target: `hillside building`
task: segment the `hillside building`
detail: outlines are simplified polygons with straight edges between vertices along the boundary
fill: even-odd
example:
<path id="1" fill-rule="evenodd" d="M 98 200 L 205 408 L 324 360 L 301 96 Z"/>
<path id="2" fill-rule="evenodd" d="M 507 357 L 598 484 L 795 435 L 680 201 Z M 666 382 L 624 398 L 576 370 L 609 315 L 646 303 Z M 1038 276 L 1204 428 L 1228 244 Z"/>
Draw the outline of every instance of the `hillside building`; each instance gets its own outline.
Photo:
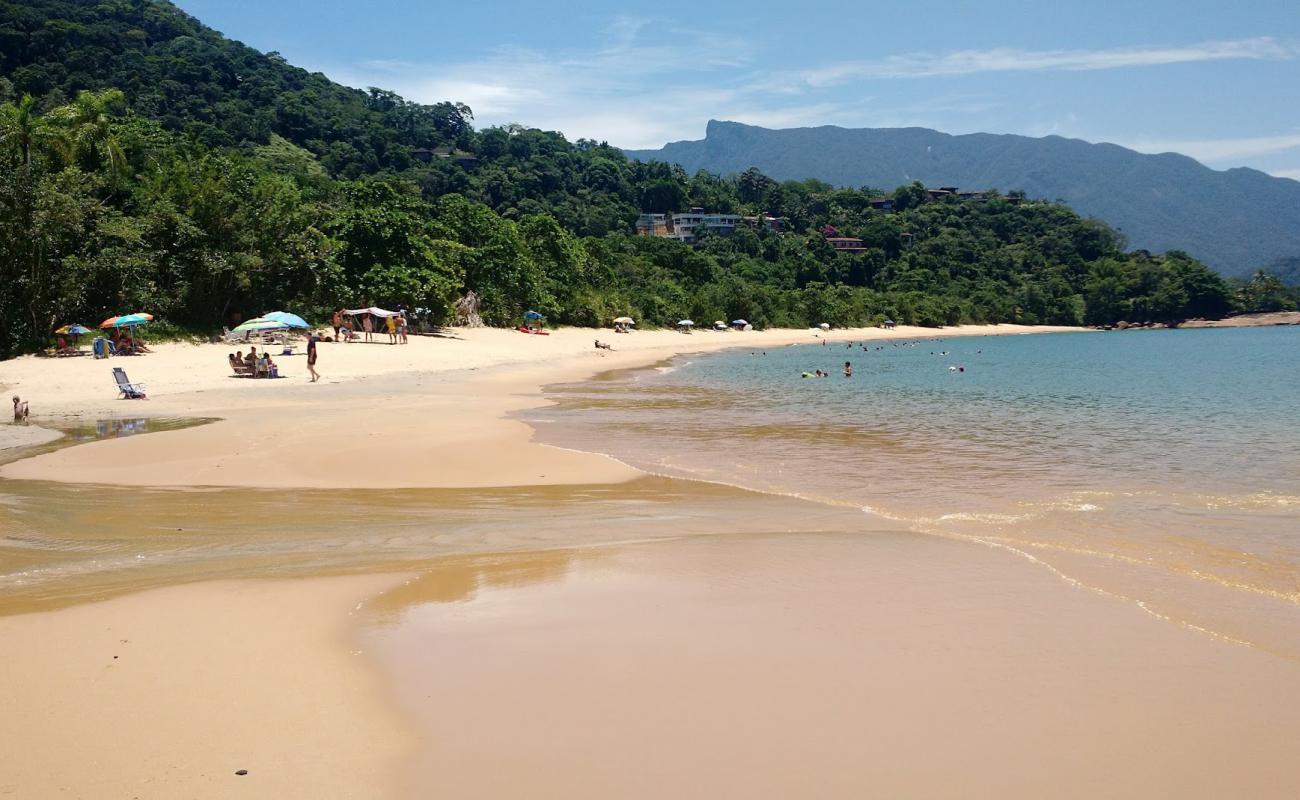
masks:
<path id="1" fill-rule="evenodd" d="M 696 232 L 702 228 L 721 235 L 731 235 L 741 224 L 753 227 L 765 226 L 778 232 L 784 229 L 785 220 L 768 215 L 745 217 L 735 214 L 708 212 L 701 208 L 693 208 L 687 212 L 668 214 L 641 213 L 636 222 L 637 235 L 675 239 L 691 245 L 697 238 Z"/>
<path id="2" fill-rule="evenodd" d="M 863 252 L 868 249 L 863 240 L 855 237 L 842 237 L 836 236 L 832 237 L 828 236 L 825 240 L 838 252 Z"/>

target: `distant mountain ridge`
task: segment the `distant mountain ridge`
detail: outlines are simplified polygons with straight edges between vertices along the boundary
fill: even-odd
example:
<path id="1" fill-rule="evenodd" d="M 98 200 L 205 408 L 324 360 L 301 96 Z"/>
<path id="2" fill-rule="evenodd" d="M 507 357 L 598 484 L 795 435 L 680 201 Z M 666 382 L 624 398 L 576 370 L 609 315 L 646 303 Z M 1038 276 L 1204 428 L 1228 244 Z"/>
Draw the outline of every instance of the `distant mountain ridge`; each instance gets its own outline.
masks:
<path id="1" fill-rule="evenodd" d="M 784 180 L 818 179 L 837 185 L 889 189 L 916 180 L 930 186 L 956 186 L 966 189 L 1024 190 L 1029 197 L 1063 200 L 1078 212 L 1101 219 L 1125 234 L 1131 248 L 1155 251 L 1185 250 L 1227 275 L 1246 275 L 1270 262 L 1300 257 L 1300 183 L 1246 168 L 1215 171 L 1186 156 L 1170 153 L 1149 156 L 1114 144 L 1095 144 L 1075 139 L 986 134 L 952 135 L 925 128 L 849 129 L 832 126 L 775 130 L 731 122 L 709 121 L 704 140 L 673 142 L 658 150 L 625 150 L 632 159 L 675 162 L 691 173 L 701 168 L 726 175 L 754 166 L 773 178 Z"/>

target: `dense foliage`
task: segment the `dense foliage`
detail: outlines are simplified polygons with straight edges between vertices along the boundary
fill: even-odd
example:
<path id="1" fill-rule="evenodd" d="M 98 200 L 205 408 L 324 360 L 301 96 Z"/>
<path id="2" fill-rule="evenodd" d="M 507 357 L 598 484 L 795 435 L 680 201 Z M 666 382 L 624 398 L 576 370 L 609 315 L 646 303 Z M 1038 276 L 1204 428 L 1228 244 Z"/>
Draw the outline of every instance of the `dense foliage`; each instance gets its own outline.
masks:
<path id="1" fill-rule="evenodd" d="M 475 131 L 469 108 L 449 103 L 418 107 L 386 92 L 350 90 L 219 37 L 165 2 L 113 0 L 96 4 L 40 0 L 20 6 L 1 3 L 0 92 L 0 127 L 0 357 L 46 342 L 53 327 L 75 320 L 90 324 L 111 314 L 146 310 L 183 327 L 210 330 L 279 307 L 318 317 L 337 305 L 405 304 L 440 322 L 450 317 L 456 297 L 475 290 L 489 324 L 513 325 L 529 307 L 560 323 L 598 325 L 626 313 L 649 325 L 743 317 L 758 325 L 873 324 L 886 318 L 927 325 L 993 321 L 1070 324 L 1176 320 L 1225 314 L 1235 297 L 1220 278 L 1186 254 L 1125 254 L 1110 228 L 1048 202 L 924 202 L 916 185 L 898 189 L 904 210 L 886 214 L 868 207 L 873 191 L 838 189 L 817 181 L 777 182 L 752 169 L 730 177 L 629 160 L 615 147 L 515 126 Z M 765 211 L 787 220 L 785 232 L 743 227 L 728 237 L 706 235 L 695 245 L 633 235 L 638 212 L 683 210 L 691 206 L 749 214 Z M 821 233 L 826 225 L 865 241 L 865 253 L 834 252 Z M 437 146 L 474 154 L 458 158 L 418 150 Z M 313 110 L 310 127 L 291 111 L 304 103 Z"/>
<path id="2" fill-rule="evenodd" d="M 709 122 L 705 140 L 674 142 L 658 150 L 632 151 L 628 155 L 643 160 L 661 160 L 681 164 L 689 171 L 738 172 L 752 165 L 779 179 L 817 178 L 838 186 L 892 186 L 904 174 L 934 186 L 953 185 L 966 189 L 1019 187 L 1031 196 L 1059 199 L 1085 215 L 1094 216 L 1122 231 L 1131 246 L 1153 250 L 1180 249 L 1191 253 L 1225 275 L 1246 277 L 1278 258 L 1300 258 L 1300 182 L 1245 168 L 1214 170 L 1178 153 L 1144 154 L 1112 144 L 1095 144 L 1075 139 L 978 133 L 955 136 L 921 127 L 849 129 L 830 126 L 774 130 L 731 122 Z"/>

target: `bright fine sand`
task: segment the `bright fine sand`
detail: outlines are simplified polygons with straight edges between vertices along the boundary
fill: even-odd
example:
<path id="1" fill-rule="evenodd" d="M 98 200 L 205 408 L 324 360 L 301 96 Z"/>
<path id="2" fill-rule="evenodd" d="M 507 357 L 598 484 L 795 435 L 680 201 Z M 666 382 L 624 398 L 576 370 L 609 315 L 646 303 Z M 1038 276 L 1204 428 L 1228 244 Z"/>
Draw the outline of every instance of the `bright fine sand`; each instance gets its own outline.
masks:
<path id="1" fill-rule="evenodd" d="M 555 532 L 546 551 L 444 556 L 402 573 L 216 582 L 199 564 L 172 585 L 38 613 L 0 596 L 0 797 L 168 798 L 185 797 L 763 798 L 768 797 L 1299 797 L 1300 664 L 1168 623 L 1134 604 L 1088 591 L 1006 549 L 867 527 L 866 515 L 713 487 L 705 497 L 717 516 L 668 515 L 673 538 L 592 546 L 575 533 Z M 31 402 L 33 426 L 116 417 L 214 418 L 214 424 L 79 445 L 0 465 L 0 498 L 77 497 L 75 484 L 182 489 L 205 487 L 353 490 L 358 514 L 393 500 L 378 490 L 601 485 L 617 491 L 641 473 L 604 456 L 542 446 L 511 412 L 543 403 L 542 386 L 732 345 L 758 350 L 819 341 L 814 331 L 612 333 L 569 329 L 543 337 L 498 330 L 455 331 L 401 345 L 322 343 L 317 384 L 308 383 L 303 355 L 280 358 L 284 380 L 230 378 L 225 346 L 173 344 L 141 357 L 110 360 L 25 358 L 0 363 L 0 387 Z M 990 325 L 963 329 L 831 332 L 830 340 L 907 339 L 1049 331 Z M 149 400 L 115 400 L 111 366 L 146 384 Z M 0 451 L 36 442 L 36 428 L 0 425 Z M 119 539 L 131 518 L 132 489 L 125 488 L 112 525 L 97 533 Z M 254 516 L 276 494 L 233 492 Z M 528 524 L 545 530 L 549 514 L 540 505 Z M 434 520 L 440 508 L 403 496 Z M 595 351 L 597 336 L 618 350 Z"/>
<path id="2" fill-rule="evenodd" d="M 391 575 L 276 582 L 218 582 L 156 590 L 53 612 L 0 617 L 0 639 L 6 646 L 0 664 L 0 762 L 0 797 L 39 798 L 354 798 L 381 795 L 410 743 L 403 724 L 383 701 L 374 676 L 351 651 L 349 617 L 360 601 L 394 582 Z"/>

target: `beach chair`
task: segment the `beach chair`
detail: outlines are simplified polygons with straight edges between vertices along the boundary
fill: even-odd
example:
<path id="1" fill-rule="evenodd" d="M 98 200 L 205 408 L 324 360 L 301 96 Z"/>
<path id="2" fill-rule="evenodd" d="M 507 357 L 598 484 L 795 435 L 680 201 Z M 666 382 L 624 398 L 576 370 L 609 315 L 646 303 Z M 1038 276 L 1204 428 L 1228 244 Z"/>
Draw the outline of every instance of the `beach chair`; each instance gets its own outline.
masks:
<path id="1" fill-rule="evenodd" d="M 254 377 L 254 372 L 253 367 L 242 362 L 237 362 L 233 355 L 228 355 L 228 361 L 235 376 Z"/>
<path id="2" fill-rule="evenodd" d="M 113 367 L 112 372 L 122 399 L 146 399 L 143 384 L 135 384 L 130 381 L 122 367 Z"/>

